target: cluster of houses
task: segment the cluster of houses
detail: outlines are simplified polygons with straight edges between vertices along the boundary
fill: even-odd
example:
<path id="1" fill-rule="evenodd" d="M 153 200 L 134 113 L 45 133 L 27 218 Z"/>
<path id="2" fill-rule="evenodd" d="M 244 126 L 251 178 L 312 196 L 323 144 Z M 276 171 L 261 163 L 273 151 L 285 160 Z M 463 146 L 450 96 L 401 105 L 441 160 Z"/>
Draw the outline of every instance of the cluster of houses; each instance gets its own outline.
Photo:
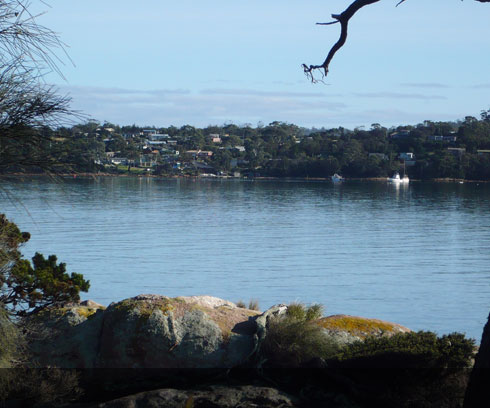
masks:
<path id="1" fill-rule="evenodd" d="M 160 165 L 165 164 L 176 170 L 192 169 L 202 173 L 216 174 L 215 170 L 209 163 L 213 158 L 214 153 L 210 150 L 192 150 L 178 151 L 178 146 L 182 147 L 182 140 L 178 138 L 173 138 L 166 134 L 153 129 L 149 129 L 136 133 L 125 133 L 121 136 L 126 140 L 137 140 L 138 152 L 133 158 L 122 156 L 121 152 L 105 151 L 105 157 L 98 160 L 98 164 L 125 165 L 150 169 Z M 242 155 L 245 151 L 245 146 L 222 146 L 223 140 L 220 134 L 211 134 L 207 136 L 209 145 L 219 146 L 218 149 L 235 150 L 238 154 L 234 154 L 229 166 L 233 169 L 249 165 L 248 161 L 244 160 Z M 447 150 L 456 157 L 461 158 L 466 153 L 466 148 L 453 147 L 458 138 L 455 131 L 445 135 L 431 135 L 427 137 L 428 141 L 448 144 Z M 408 152 L 398 153 L 397 159 L 404 162 L 407 167 L 413 166 L 417 163 L 414 153 Z M 394 140 L 408 138 L 412 133 L 408 130 L 398 130 L 389 134 L 389 138 Z M 369 157 L 374 157 L 381 161 L 390 159 L 385 153 L 369 153 Z M 113 128 L 104 128 L 108 137 L 102 141 L 109 143 L 113 140 Z M 477 150 L 478 155 L 485 155 L 490 154 L 490 150 Z M 298 144 L 302 140 L 296 140 Z"/>
<path id="2" fill-rule="evenodd" d="M 213 151 L 207 150 L 188 150 L 180 152 L 177 148 L 180 140 L 172 138 L 167 134 L 161 133 L 154 129 L 150 129 L 137 133 L 125 133 L 121 136 L 126 140 L 138 140 L 138 147 L 139 153 L 137 159 L 122 156 L 120 152 L 106 151 L 104 159 L 99 161 L 99 164 L 119 165 L 123 165 L 146 168 L 150 169 L 165 163 L 169 165 L 176 170 L 181 170 L 189 168 L 197 171 L 201 173 L 216 173 L 215 169 L 207 163 L 214 155 Z M 214 145 L 221 145 L 222 139 L 219 134 L 209 134 L 208 141 Z M 245 152 L 245 146 L 226 146 L 219 149 L 235 150 L 241 153 Z M 231 166 L 233 168 L 248 162 L 240 159 L 231 159 Z M 107 143 L 112 142 L 112 136 L 103 140 Z"/>

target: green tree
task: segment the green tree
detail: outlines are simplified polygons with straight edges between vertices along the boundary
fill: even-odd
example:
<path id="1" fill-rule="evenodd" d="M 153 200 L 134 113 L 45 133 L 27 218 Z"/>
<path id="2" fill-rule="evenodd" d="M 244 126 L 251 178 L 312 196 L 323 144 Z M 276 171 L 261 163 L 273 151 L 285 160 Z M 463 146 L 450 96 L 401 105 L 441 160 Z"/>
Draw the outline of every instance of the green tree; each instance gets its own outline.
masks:
<path id="1" fill-rule="evenodd" d="M 7 220 L 6 216 L 0 213 L 0 308 L 7 311 L 15 316 L 20 316 L 32 313 L 50 305 L 60 302 L 79 301 L 79 291 L 87 292 L 90 286 L 89 281 L 84 279 L 82 274 L 74 273 L 68 274 L 64 263 L 57 263 L 56 255 L 50 255 L 47 259 L 37 252 L 32 259 L 32 266 L 29 261 L 22 258 L 19 247 L 30 239 L 29 233 L 21 232 L 15 224 Z"/>

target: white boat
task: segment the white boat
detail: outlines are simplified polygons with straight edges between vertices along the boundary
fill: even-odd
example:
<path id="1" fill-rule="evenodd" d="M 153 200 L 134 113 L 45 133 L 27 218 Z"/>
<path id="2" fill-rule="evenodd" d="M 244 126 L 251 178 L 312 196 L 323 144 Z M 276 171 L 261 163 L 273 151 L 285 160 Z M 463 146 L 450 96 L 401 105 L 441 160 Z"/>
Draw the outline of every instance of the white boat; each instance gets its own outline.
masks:
<path id="1" fill-rule="evenodd" d="M 403 178 L 401 178 L 398 172 L 396 172 L 393 177 L 387 179 L 387 181 L 391 183 L 402 184 L 408 184 L 409 182 L 409 177 L 406 175 L 403 176 Z"/>
<path id="2" fill-rule="evenodd" d="M 336 173 L 331 177 L 331 178 L 334 183 L 338 183 L 343 181 L 344 179 L 344 178 Z"/>

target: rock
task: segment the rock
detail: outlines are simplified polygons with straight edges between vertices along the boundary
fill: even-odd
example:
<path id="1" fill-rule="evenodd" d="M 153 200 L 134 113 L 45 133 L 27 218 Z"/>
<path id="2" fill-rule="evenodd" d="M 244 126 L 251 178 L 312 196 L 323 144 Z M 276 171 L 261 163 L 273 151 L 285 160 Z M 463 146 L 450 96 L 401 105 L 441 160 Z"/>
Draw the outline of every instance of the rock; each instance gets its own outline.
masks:
<path id="1" fill-rule="evenodd" d="M 464 408 L 490 407 L 490 392 L 488 387 L 490 383 L 490 313 L 488 319 L 488 320 L 484 328 L 480 345 L 479 350 L 475 358 L 475 363 L 470 378 L 464 401 Z"/>
<path id="2" fill-rule="evenodd" d="M 105 309 L 105 306 L 102 305 L 94 301 L 90 300 L 80 301 L 80 306 L 83 306 L 94 309 Z"/>
<path id="3" fill-rule="evenodd" d="M 178 408 L 187 407 L 196 407 L 231 408 L 240 407 L 244 408 L 269 407 L 281 407 L 285 408 L 298 406 L 295 398 L 290 396 L 275 389 L 266 387 L 244 386 L 229 387 L 223 386 L 213 386 L 202 390 L 188 390 L 164 389 L 146 392 L 91 406 L 91 408 L 117 408 L 154 407 Z"/>
<path id="4" fill-rule="evenodd" d="M 96 364 L 98 368 L 217 368 L 232 367 L 240 364 L 247 358 L 254 346 L 253 332 L 253 322 L 247 323 L 250 316 L 255 316 L 258 312 L 236 307 L 233 303 L 206 296 L 200 297 L 174 298 L 152 295 L 141 295 L 121 302 L 111 304 L 105 312 L 99 355 Z"/>
<path id="5" fill-rule="evenodd" d="M 31 350 L 36 364 L 43 367 L 52 366 L 63 368 L 141 368 L 231 368 L 247 363 L 260 366 L 260 349 L 267 332 L 267 326 L 270 319 L 287 312 L 287 305 L 275 305 L 264 313 L 237 307 L 234 303 L 210 296 L 170 297 L 154 295 L 142 295 L 111 304 L 107 309 L 93 301 L 85 301 L 78 304 L 67 304 L 42 311 L 29 320 L 32 331 L 29 336 Z M 337 315 L 319 319 L 318 323 L 330 337 L 340 344 L 345 344 L 371 336 L 387 336 L 410 330 L 399 325 L 379 320 L 351 316 Z"/>
<path id="6" fill-rule="evenodd" d="M 372 319 L 354 316 L 344 315 L 334 315 L 322 318 L 317 323 L 324 328 L 325 333 L 336 341 L 341 344 L 347 344 L 364 339 L 369 336 L 380 337 L 384 336 L 389 337 L 395 334 L 410 332 L 411 330 L 398 324 L 376 319 Z"/>
<path id="7" fill-rule="evenodd" d="M 98 351 L 104 311 L 104 306 L 92 302 L 85 305 L 79 304 L 69 304 L 59 307 L 55 307 L 44 310 L 28 319 L 29 333 L 28 337 L 30 350 L 33 355 L 33 361 L 35 366 L 47 367 L 48 366 L 64 368 L 90 368 L 94 367 Z"/>
<path id="8" fill-rule="evenodd" d="M 286 313 L 288 306 L 283 304 L 273 306 L 263 313 L 252 318 L 255 324 L 254 345 L 252 352 L 250 353 L 250 357 L 254 356 L 260 358 L 260 349 L 263 342 L 266 336 L 267 332 L 267 326 L 270 319 L 280 316 Z"/>

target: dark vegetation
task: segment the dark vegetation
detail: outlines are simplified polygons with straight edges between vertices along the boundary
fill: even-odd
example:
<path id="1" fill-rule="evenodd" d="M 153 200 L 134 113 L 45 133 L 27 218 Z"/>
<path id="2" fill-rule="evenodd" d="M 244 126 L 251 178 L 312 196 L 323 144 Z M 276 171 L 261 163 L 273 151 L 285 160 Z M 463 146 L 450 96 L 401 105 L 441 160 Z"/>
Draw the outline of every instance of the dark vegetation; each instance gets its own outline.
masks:
<path id="1" fill-rule="evenodd" d="M 70 400 L 79 396 L 78 373 L 54 368 L 37 368 L 31 363 L 26 339 L 33 334 L 32 329 L 24 318 L 58 303 L 80 301 L 79 292 L 89 290 L 89 282 L 85 280 L 81 274 L 74 273 L 68 274 L 64 263 L 57 263 L 57 257 L 52 255 L 45 259 L 43 255 L 36 253 L 31 263 L 23 258 L 19 248 L 30 239 L 30 234 L 19 230 L 20 229 L 0 213 L 0 402 L 7 400 L 20 400 L 27 406 L 34 403 L 50 403 L 60 400 Z"/>
<path id="2" fill-rule="evenodd" d="M 340 344 L 325 336 L 321 328 L 315 321 L 321 314 L 322 308 L 316 305 L 309 308 L 295 303 L 289 312 L 270 321 L 268 333 L 261 350 L 264 373 L 288 390 L 292 389 L 301 394 L 308 404 L 326 404 L 330 399 L 333 407 L 339 400 L 339 393 L 353 400 L 361 406 L 394 407 L 462 407 L 475 349 L 474 341 L 459 333 L 455 333 L 439 337 L 431 332 L 415 332 L 395 334 L 391 337 L 371 337 L 349 344 Z"/>

